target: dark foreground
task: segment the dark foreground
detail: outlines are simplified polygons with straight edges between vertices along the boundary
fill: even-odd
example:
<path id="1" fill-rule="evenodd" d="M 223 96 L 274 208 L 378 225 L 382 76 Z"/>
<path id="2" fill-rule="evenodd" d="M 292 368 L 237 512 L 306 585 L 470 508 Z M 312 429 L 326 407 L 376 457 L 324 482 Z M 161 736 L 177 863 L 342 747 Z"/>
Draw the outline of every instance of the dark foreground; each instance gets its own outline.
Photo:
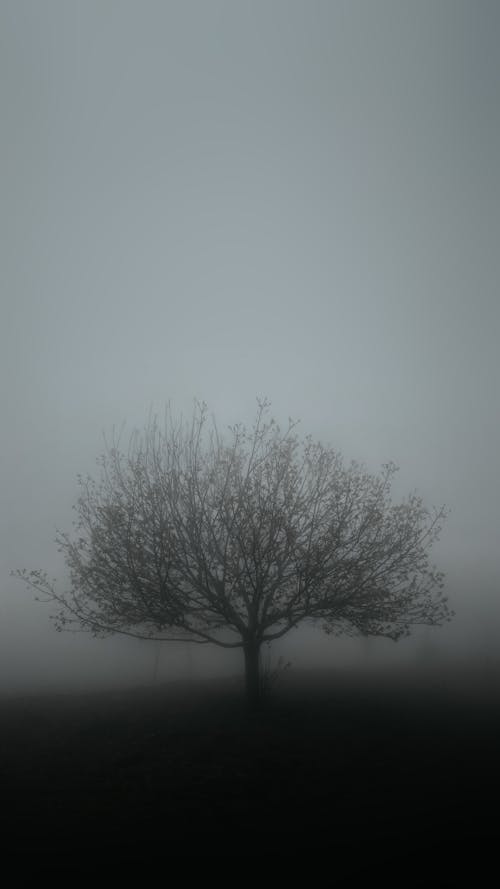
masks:
<path id="1" fill-rule="evenodd" d="M 326 674 L 283 680 L 262 713 L 246 713 L 238 684 L 226 681 L 173 684 L 154 689 L 14 698 L 2 704 L 2 859 L 23 870 L 77 869 L 106 862 L 116 871 L 137 863 L 143 868 L 190 868 L 208 861 L 218 861 L 223 873 L 232 859 L 239 860 L 239 874 L 269 857 L 288 869 L 299 859 L 309 858 L 313 883 L 315 866 L 326 866 L 332 875 L 386 870 L 388 876 L 402 867 L 400 885 L 417 866 L 424 873 L 438 857 L 456 871 L 465 852 L 481 862 L 500 839 L 500 701 L 480 689 L 461 692 L 459 681 L 452 690 L 399 677 L 340 680 Z"/>

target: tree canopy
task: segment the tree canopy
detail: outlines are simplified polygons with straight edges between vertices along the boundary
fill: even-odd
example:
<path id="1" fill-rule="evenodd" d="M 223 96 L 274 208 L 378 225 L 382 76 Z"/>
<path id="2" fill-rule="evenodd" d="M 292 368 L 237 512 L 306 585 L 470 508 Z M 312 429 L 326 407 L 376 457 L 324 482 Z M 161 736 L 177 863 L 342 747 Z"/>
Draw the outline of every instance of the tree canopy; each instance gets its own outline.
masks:
<path id="1" fill-rule="evenodd" d="M 398 504 L 391 500 L 391 482 L 398 467 L 388 462 L 376 476 L 355 461 L 346 464 L 339 452 L 307 436 L 299 438 L 293 420 L 283 430 L 269 414 L 269 402 L 260 401 L 253 426 L 234 425 L 222 436 L 205 403 L 196 404 L 191 420 L 175 420 L 168 409 L 163 420 L 151 419 L 142 432 L 134 432 L 125 450 L 115 438 L 99 461 L 98 477 L 80 477 L 73 533 L 58 533 L 57 541 L 69 571 L 69 587 L 61 593 L 43 570 L 14 572 L 58 605 L 54 620 L 59 629 L 77 626 L 97 634 L 118 633 L 149 639 L 182 640 L 244 649 L 248 695 L 259 695 L 259 646 L 279 638 L 305 621 L 319 622 L 326 632 L 383 635 L 397 640 L 417 624 L 438 625 L 451 618 L 443 588 L 444 576 L 430 562 L 429 551 L 439 535 L 446 512 L 443 507 L 428 509 L 415 492 Z"/>

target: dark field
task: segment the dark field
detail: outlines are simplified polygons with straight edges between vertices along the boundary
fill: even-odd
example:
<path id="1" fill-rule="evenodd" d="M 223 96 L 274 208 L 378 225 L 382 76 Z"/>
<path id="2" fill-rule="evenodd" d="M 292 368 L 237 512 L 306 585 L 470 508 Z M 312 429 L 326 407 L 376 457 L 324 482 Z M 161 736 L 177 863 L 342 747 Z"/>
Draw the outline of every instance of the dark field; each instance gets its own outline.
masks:
<path id="1" fill-rule="evenodd" d="M 223 862 L 237 857 L 242 865 L 270 856 L 287 867 L 300 857 L 325 864 L 334 876 L 342 861 L 352 875 L 373 869 L 428 867 L 435 856 L 456 868 L 463 850 L 481 857 L 498 842 L 500 706 L 495 693 L 459 678 L 445 684 L 404 675 L 376 677 L 314 673 L 293 677 L 290 673 L 275 687 L 262 713 L 246 713 L 239 684 L 228 680 L 170 684 L 156 688 L 12 698 L 2 702 L 2 772 L 3 858 L 41 871 L 58 867 L 77 872 L 80 864 L 105 860 L 116 868 L 136 864 L 145 867 L 176 865 L 189 867 L 210 857 Z"/>

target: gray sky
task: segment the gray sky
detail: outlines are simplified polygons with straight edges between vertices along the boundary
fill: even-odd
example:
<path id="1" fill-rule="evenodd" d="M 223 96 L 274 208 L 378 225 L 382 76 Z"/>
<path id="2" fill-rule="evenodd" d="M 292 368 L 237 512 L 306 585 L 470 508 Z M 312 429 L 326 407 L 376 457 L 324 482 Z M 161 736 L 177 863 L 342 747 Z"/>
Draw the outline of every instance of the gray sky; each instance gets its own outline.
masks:
<path id="1" fill-rule="evenodd" d="M 500 524 L 499 421 L 500 247 L 500 6 L 492 0 L 390 0 L 336 2 L 91 0 L 0 0 L 1 215 L 1 379 L 0 632 L 3 681 L 18 671 L 71 670 L 72 652 L 96 651 L 87 641 L 63 640 L 47 627 L 46 613 L 8 573 L 15 566 L 61 570 L 53 543 L 55 527 L 70 527 L 78 472 L 92 471 L 104 432 L 125 420 L 132 428 L 170 399 L 175 409 L 189 411 L 194 397 L 206 399 L 221 423 L 252 419 L 256 395 L 268 395 L 278 418 L 300 417 L 302 429 L 376 468 L 390 458 L 401 466 L 398 493 L 417 487 L 429 503 L 447 503 L 453 510 L 434 557 L 447 572 L 460 612 L 451 634 L 489 633 L 494 646 L 500 628 L 498 547 Z"/>

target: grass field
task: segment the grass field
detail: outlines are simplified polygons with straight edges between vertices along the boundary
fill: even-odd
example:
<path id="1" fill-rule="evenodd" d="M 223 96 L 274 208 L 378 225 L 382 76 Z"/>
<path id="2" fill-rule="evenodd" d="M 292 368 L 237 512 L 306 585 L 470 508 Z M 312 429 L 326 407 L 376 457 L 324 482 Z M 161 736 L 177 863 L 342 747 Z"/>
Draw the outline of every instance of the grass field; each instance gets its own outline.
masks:
<path id="1" fill-rule="evenodd" d="M 500 703 L 486 687 L 418 679 L 407 675 L 341 675 L 325 671 L 286 676 L 275 688 L 261 712 L 247 713 L 238 681 L 221 680 L 169 683 L 158 687 L 71 694 L 6 697 L 2 705 L 2 803 L 4 855 L 40 870 L 79 867 L 79 863 L 104 859 L 121 865 L 190 860 L 266 857 L 287 860 L 316 853 L 325 861 L 348 860 L 352 873 L 371 868 L 370 855 L 376 854 L 378 867 L 421 864 L 438 854 L 456 863 L 462 849 L 484 849 L 498 842 Z"/>

